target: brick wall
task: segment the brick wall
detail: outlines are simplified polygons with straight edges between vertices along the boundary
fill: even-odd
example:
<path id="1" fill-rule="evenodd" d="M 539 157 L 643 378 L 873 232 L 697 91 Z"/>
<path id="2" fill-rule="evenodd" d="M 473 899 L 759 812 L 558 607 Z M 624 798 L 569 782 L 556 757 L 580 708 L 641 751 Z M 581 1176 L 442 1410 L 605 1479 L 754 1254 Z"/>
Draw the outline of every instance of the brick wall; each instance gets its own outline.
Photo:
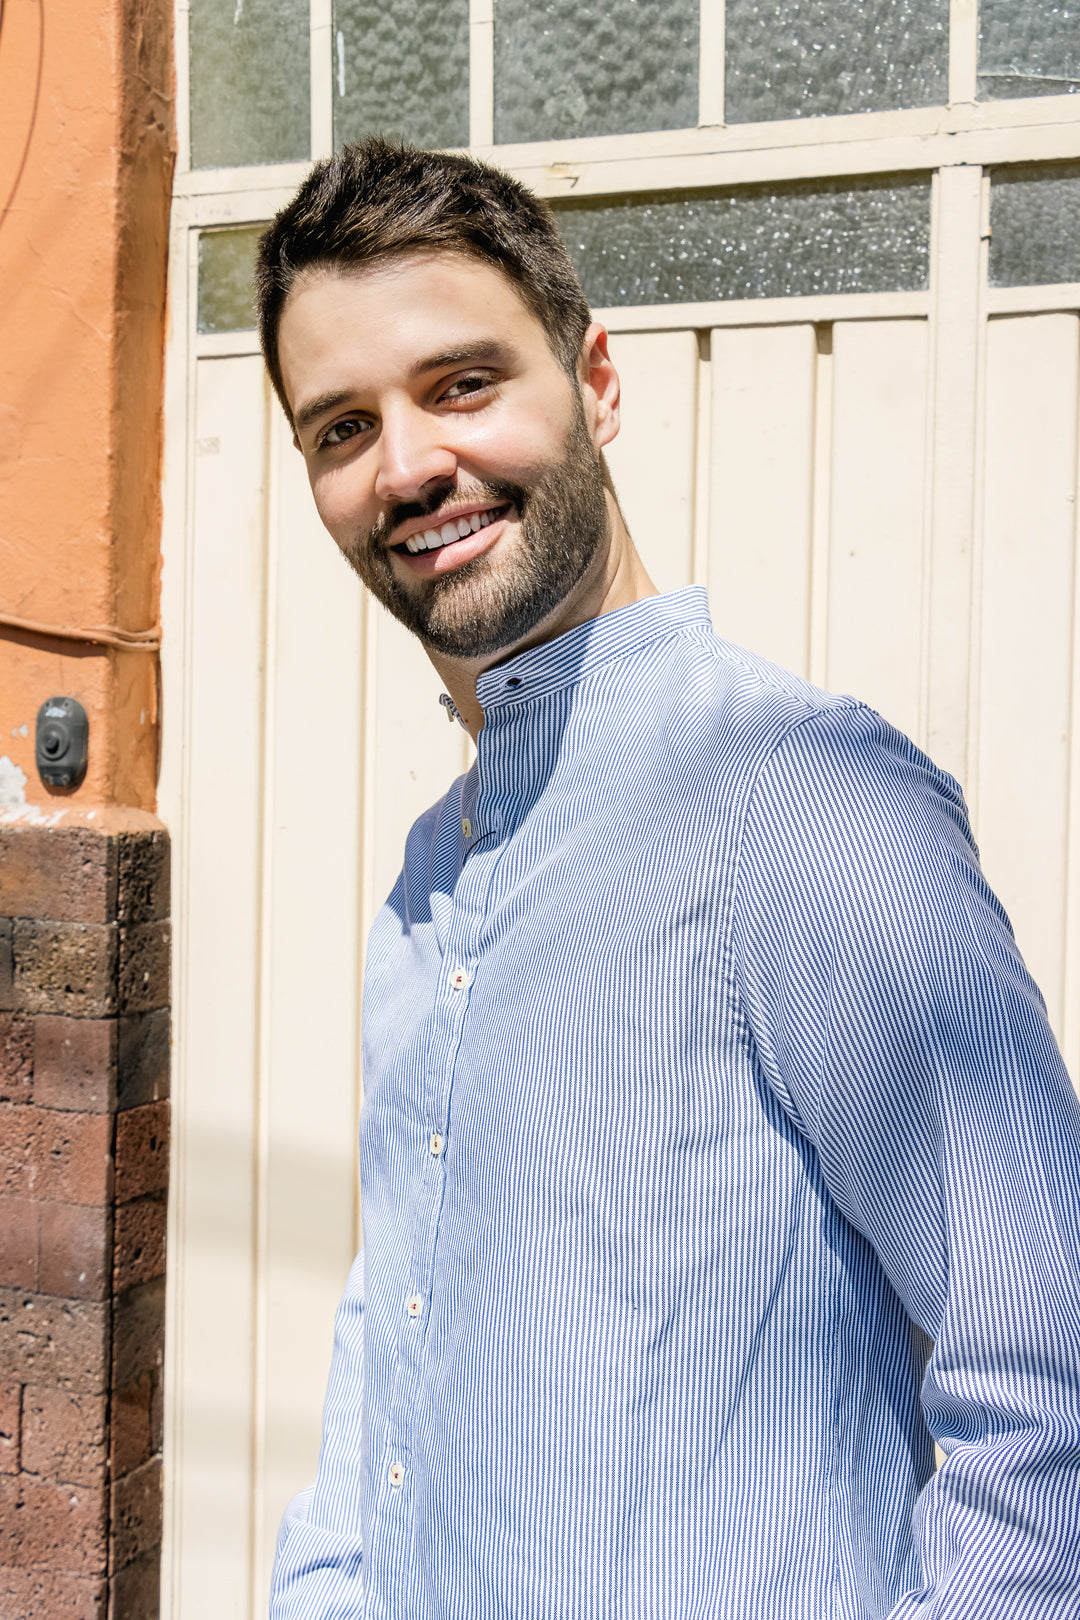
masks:
<path id="1" fill-rule="evenodd" d="M 161 1508 L 161 1384 L 168 1137 L 168 844 L 163 831 L 116 832 L 0 825 L 0 1620 L 151 1620 L 157 1615 Z"/>

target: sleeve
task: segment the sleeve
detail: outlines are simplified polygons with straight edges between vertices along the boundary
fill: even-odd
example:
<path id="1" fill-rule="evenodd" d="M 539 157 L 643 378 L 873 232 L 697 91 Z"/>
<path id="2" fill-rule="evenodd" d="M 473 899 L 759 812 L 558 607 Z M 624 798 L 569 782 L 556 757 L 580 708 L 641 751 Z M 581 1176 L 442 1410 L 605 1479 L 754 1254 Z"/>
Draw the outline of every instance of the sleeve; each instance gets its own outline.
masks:
<path id="1" fill-rule="evenodd" d="M 271 1584 L 270 1620 L 359 1620 L 364 1610 L 361 1507 L 366 1466 L 363 1369 L 364 1254 L 362 1249 L 353 1264 L 335 1322 L 334 1348 L 324 1410 L 322 1443 L 316 1482 L 290 1501 L 280 1525 Z"/>
<path id="2" fill-rule="evenodd" d="M 743 1008 L 764 1077 L 819 1155 L 823 1176 L 841 1211 L 866 1237 L 910 1316 L 935 1344 L 922 1389 L 925 1418 L 946 1459 L 920 1498 L 914 1528 L 924 1583 L 892 1609 L 890 1620 L 1044 1620 L 1080 1614 L 1080 1109 L 1047 1023 L 1045 1007 L 1016 950 L 1008 920 L 982 877 L 958 786 L 877 716 L 852 703 L 819 712 L 789 732 L 755 784 L 743 830 L 732 948 Z"/>

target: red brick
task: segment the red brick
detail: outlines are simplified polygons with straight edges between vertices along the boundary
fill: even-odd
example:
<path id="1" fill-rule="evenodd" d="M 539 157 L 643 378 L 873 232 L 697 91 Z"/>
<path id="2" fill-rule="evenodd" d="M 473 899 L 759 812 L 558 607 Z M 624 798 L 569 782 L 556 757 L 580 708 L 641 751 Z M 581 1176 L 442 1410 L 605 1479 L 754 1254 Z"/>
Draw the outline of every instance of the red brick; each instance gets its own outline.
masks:
<path id="1" fill-rule="evenodd" d="M 103 1203 L 110 1197 L 112 1180 L 112 1119 L 106 1115 L 67 1113 L 30 1106 L 0 1104 L 0 1193 L 89 1204 Z"/>
<path id="2" fill-rule="evenodd" d="M 107 1329 L 107 1307 L 100 1302 L 60 1299 L 0 1285 L 0 1382 L 49 1384 L 92 1393 L 105 1389 Z M 126 1327 L 129 1335 L 140 1325 L 145 1336 L 151 1336 L 154 1323 L 136 1318 Z"/>
<path id="3" fill-rule="evenodd" d="M 0 1620 L 106 1620 L 107 1587 L 103 1579 L 54 1574 L 47 1571 L 0 1568 Z M 123 1620 L 142 1620 L 135 1610 Z"/>
<path id="4" fill-rule="evenodd" d="M 160 1555 L 156 1547 L 116 1573 L 111 1583 L 110 1604 L 107 1620 L 158 1620 L 160 1613 Z"/>
<path id="5" fill-rule="evenodd" d="M 120 1008 L 125 1014 L 134 1014 L 168 1006 L 170 999 L 170 952 L 171 934 L 168 922 L 156 921 L 132 926 L 121 926 L 119 932 L 119 952 L 118 963 Z"/>
<path id="6" fill-rule="evenodd" d="M 40 1224 L 38 1286 L 44 1294 L 74 1298 L 103 1299 L 109 1291 L 111 1279 L 112 1213 L 108 1206 L 42 1202 L 40 1206 Z"/>
<path id="7" fill-rule="evenodd" d="M 14 987 L 13 952 L 13 925 L 10 919 L 0 918 L 0 1009 L 13 1009 L 17 1005 Z"/>
<path id="8" fill-rule="evenodd" d="M 168 834 L 163 830 L 120 834 L 118 840 L 117 920 L 129 925 L 158 920 L 168 916 L 170 904 L 170 867 Z"/>
<path id="9" fill-rule="evenodd" d="M 152 1377 L 152 1385 L 150 1411 L 150 1453 L 159 1453 L 163 1450 L 164 1438 L 164 1386 L 160 1372 L 156 1372 Z"/>
<path id="10" fill-rule="evenodd" d="M 87 828 L 39 828 L 25 826 L 0 828 L 0 913 L 12 918 L 47 918 L 60 921 L 109 922 L 116 908 L 117 878 L 116 839 Z"/>
<path id="11" fill-rule="evenodd" d="M 150 1013 L 137 1013 L 130 1017 L 121 1017 L 117 1046 L 117 1109 L 139 1108 L 146 1103 L 156 1103 L 168 1096 L 168 1065 L 172 1059 L 172 1022 L 167 1008 L 156 1008 Z"/>
<path id="12" fill-rule="evenodd" d="M 106 1398 L 104 1394 L 77 1394 L 46 1386 L 27 1386 L 23 1393 L 22 1416 L 22 1472 L 64 1482 L 85 1485 L 99 1485 L 105 1477 L 107 1455 Z"/>
<path id="13" fill-rule="evenodd" d="M 109 1017 L 117 1010 L 117 930 L 115 924 L 24 920 L 15 920 L 13 931 L 14 993 L 17 1007 L 27 1012 L 86 1017 Z"/>
<path id="14" fill-rule="evenodd" d="M 153 1194 L 115 1207 L 113 1261 L 113 1288 L 116 1293 L 165 1274 L 166 1202 L 163 1194 Z"/>
<path id="15" fill-rule="evenodd" d="M 169 1102 L 163 1101 L 125 1111 L 117 1116 L 115 1143 L 115 1197 L 118 1203 L 147 1193 L 164 1191 L 168 1184 L 169 1154 Z"/>
<path id="16" fill-rule="evenodd" d="M 20 1421 L 22 1389 L 16 1384 L 0 1385 L 0 1474 L 17 1474 L 20 1467 Z"/>
<path id="17" fill-rule="evenodd" d="M 111 1466 L 114 1478 L 128 1474 L 148 1461 L 160 1446 L 153 1444 L 156 1413 L 156 1386 L 159 1381 L 146 1372 L 138 1381 L 113 1392 L 110 1405 Z"/>
<path id="18" fill-rule="evenodd" d="M 121 1018 L 119 1024 L 116 1088 L 118 1110 L 124 1110 L 167 1098 L 169 1094 L 169 1073 L 171 1057 L 171 1033 L 169 1008 L 160 1008 L 147 1013 Z"/>
<path id="19" fill-rule="evenodd" d="M 39 1205 L 36 1200 L 5 1196 L 0 1198 L 0 1283 L 19 1288 L 35 1289 L 39 1286 L 38 1267 L 39 1245 Z"/>
<path id="20" fill-rule="evenodd" d="M 110 1526 L 111 1542 L 111 1566 L 118 1570 L 142 1555 L 160 1545 L 162 1525 L 162 1471 L 160 1458 L 153 1458 L 141 1467 L 116 1481 L 112 1487 Z"/>
<path id="21" fill-rule="evenodd" d="M 40 1106 L 56 1109 L 100 1113 L 109 1112 L 115 1104 L 117 1049 L 117 1028 L 115 1020 L 83 1019 L 41 1015 L 34 1020 L 34 1100 Z"/>
<path id="22" fill-rule="evenodd" d="M 120 1292 L 113 1301 L 113 1387 L 121 1388 L 134 1383 L 146 1372 L 160 1374 L 163 1359 L 164 1339 L 164 1284 L 161 1278 Z"/>
<path id="23" fill-rule="evenodd" d="M 0 1567 L 23 1568 L 42 1565 L 53 1572 L 86 1576 L 103 1574 L 107 1566 L 106 1492 L 103 1486 L 68 1485 L 24 1473 L 17 1476 L 0 1476 Z"/>
<path id="24" fill-rule="evenodd" d="M 24 1014 L 4 1012 L 0 1014 L 0 1101 L 30 1102 L 33 1095 L 34 1050 L 35 1033 L 33 1021 Z"/>

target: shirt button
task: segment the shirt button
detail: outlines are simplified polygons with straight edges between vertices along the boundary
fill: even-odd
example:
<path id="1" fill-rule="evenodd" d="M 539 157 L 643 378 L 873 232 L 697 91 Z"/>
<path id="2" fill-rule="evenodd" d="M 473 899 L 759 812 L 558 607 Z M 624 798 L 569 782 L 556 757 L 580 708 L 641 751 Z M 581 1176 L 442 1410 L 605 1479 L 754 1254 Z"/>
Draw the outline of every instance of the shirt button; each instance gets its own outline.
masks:
<path id="1" fill-rule="evenodd" d="M 471 838 L 472 834 L 472 827 L 470 819 L 466 817 L 462 821 L 462 831 L 465 839 Z"/>
<path id="2" fill-rule="evenodd" d="M 420 1316 L 422 1309 L 423 1302 L 420 1295 L 414 1295 L 409 1298 L 406 1303 L 406 1307 L 409 1317 L 414 1319 Z"/>
<path id="3" fill-rule="evenodd" d="M 466 990 L 471 982 L 471 976 L 466 969 L 459 968 L 452 971 L 449 976 L 449 982 L 452 988 L 457 991 Z"/>
<path id="4" fill-rule="evenodd" d="M 388 1481 L 392 1488 L 396 1489 L 400 1488 L 404 1478 L 405 1471 L 403 1465 L 399 1462 L 395 1461 L 390 1464 L 388 1471 Z"/>
<path id="5" fill-rule="evenodd" d="M 434 1156 L 438 1157 L 442 1153 L 444 1145 L 444 1139 L 442 1135 L 437 1133 L 432 1133 L 430 1137 L 429 1144 L 430 1153 Z"/>

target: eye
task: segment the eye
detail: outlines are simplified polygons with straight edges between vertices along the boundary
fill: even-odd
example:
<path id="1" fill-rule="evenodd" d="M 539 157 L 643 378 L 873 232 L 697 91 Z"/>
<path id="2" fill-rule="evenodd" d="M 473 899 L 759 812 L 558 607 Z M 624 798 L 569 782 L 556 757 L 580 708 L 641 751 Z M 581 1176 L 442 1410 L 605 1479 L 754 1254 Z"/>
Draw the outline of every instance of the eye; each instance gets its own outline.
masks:
<path id="1" fill-rule="evenodd" d="M 491 375 L 481 374 L 470 374 L 455 379 L 444 392 L 441 397 L 450 402 L 466 399 L 487 392 L 493 388 L 495 379 Z"/>
<path id="2" fill-rule="evenodd" d="M 332 424 L 322 435 L 318 442 L 319 448 L 327 446 L 336 447 L 358 436 L 368 428 L 369 424 L 359 418 L 346 418 Z"/>

